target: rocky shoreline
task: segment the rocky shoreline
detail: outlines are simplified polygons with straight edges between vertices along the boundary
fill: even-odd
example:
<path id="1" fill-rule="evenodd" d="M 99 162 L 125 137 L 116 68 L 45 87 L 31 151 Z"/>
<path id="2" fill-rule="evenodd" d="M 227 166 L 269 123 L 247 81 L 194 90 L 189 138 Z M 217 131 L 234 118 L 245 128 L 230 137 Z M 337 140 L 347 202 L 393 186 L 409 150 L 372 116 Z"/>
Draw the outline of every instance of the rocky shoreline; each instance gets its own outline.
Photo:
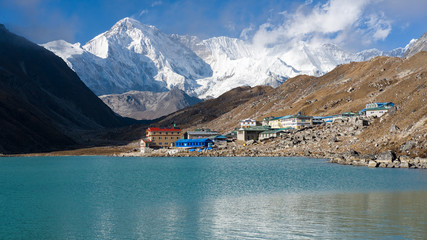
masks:
<path id="1" fill-rule="evenodd" d="M 259 141 L 235 142 L 230 142 L 219 144 L 212 150 L 206 151 L 197 151 L 189 152 L 188 150 L 175 148 L 169 149 L 162 149 L 152 150 L 147 153 L 141 153 L 138 147 L 129 152 L 113 155 L 116 156 L 133 156 L 156 157 L 166 157 L 170 156 L 177 157 L 258 157 L 289 157 L 293 156 L 329 159 L 329 162 L 344 165 L 361 166 L 385 168 L 412 168 L 427 169 L 427 159 L 419 156 L 409 156 L 401 153 L 402 152 L 419 148 L 413 144 L 406 144 L 402 145 L 400 155 L 391 149 L 386 149 L 377 153 L 361 153 L 351 147 L 358 146 L 363 149 L 369 144 L 373 144 L 379 149 L 388 147 L 383 143 L 384 139 L 361 143 L 360 137 L 364 130 L 368 129 L 373 122 L 380 119 L 355 117 L 353 118 L 342 119 L 335 122 L 293 131 L 276 138 L 272 138 Z M 235 151 L 231 151 L 234 147 Z"/>
<path id="2" fill-rule="evenodd" d="M 248 151 L 236 151 L 233 153 L 229 150 L 220 150 L 196 152 L 179 151 L 179 152 L 167 150 L 165 151 L 154 151 L 151 153 L 141 153 L 136 151 L 132 152 L 117 154 L 112 156 L 131 157 L 309 157 L 323 159 L 329 159 L 328 162 L 342 165 L 363 166 L 374 168 L 408 168 L 427 169 L 427 158 L 419 158 L 421 157 L 411 158 L 405 155 L 397 156 L 394 152 L 390 151 L 384 152 L 378 155 L 361 155 L 354 151 L 344 154 L 329 154 L 317 153 L 299 152 L 286 153 L 270 152 L 270 153 L 262 151 L 262 152 L 250 150 Z"/>

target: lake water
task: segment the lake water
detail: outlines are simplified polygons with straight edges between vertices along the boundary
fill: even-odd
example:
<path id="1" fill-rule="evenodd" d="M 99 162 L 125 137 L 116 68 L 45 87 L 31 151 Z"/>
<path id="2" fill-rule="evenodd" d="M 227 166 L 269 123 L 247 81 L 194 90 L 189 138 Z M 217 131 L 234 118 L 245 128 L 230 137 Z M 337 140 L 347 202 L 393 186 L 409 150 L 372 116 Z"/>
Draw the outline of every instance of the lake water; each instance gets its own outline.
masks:
<path id="1" fill-rule="evenodd" d="M 427 239 L 427 171 L 408 169 L 376 169 L 328 164 L 325 160 L 302 158 L 128 158 L 103 157 L 30 157 L 26 158 L 0 158 L 0 239 L 313 239 Z"/>

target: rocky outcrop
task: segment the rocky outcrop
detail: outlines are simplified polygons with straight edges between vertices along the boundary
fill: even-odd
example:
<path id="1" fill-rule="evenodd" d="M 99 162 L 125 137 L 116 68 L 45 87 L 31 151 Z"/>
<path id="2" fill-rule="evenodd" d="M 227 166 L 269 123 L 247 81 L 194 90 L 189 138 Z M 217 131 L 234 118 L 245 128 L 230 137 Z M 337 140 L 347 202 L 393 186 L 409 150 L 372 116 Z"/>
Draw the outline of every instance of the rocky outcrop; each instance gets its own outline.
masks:
<path id="1" fill-rule="evenodd" d="M 400 156 L 396 156 L 395 152 L 388 150 L 390 151 L 383 152 L 375 156 L 372 156 L 367 158 L 363 156 L 359 156 L 354 158 L 349 158 L 345 156 L 341 158 L 331 158 L 329 162 L 334 163 L 345 165 L 362 166 L 367 166 L 371 168 L 377 168 L 375 167 L 384 168 L 416 168 L 427 169 L 427 158 L 419 158 L 421 157 L 411 158 L 404 155 Z"/>
<path id="2" fill-rule="evenodd" d="M 130 91 L 126 93 L 105 95 L 100 96 L 101 100 L 110 107 L 113 111 L 122 116 L 132 118 L 139 120 L 150 120 L 162 117 L 184 108 L 201 102 L 201 100 L 196 97 L 192 97 L 188 95 L 183 91 L 177 88 L 174 88 L 167 92 Z"/>

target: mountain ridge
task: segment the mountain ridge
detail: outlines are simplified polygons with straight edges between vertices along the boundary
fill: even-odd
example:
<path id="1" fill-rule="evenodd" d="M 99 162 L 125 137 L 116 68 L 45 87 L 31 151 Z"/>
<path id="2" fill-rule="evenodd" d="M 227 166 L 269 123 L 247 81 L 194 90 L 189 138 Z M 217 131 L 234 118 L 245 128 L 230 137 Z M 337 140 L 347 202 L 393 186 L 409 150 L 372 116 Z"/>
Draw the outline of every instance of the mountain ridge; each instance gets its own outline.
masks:
<path id="1" fill-rule="evenodd" d="M 202 101 L 198 98 L 189 96 L 183 91 L 177 88 L 174 88 L 167 92 L 154 92 L 132 91 L 126 93 L 105 95 L 100 96 L 98 97 L 115 112 L 123 117 L 127 117 L 139 120 L 152 120 L 172 113 L 189 106 L 193 105 Z"/>
<path id="2" fill-rule="evenodd" d="M 44 48 L 8 31 L 4 26 L 0 26 L 0 128 L 2 133 L 0 137 L 0 152 L 5 153 L 19 153 L 48 151 L 67 148 L 76 145 L 79 141 L 78 132 L 118 127 L 126 125 L 126 120 L 118 116 L 101 101 L 79 78 L 75 72 L 71 70 L 61 58 Z"/>
<path id="3" fill-rule="evenodd" d="M 317 47 L 301 42 L 291 45 L 284 43 L 258 49 L 250 43 L 239 39 L 226 37 L 215 37 L 203 40 L 193 36 L 182 36 L 174 34 L 167 36 L 153 26 L 145 25 L 131 18 L 124 18 L 118 22 L 109 30 L 97 36 L 82 47 L 78 44 L 59 44 L 54 41 L 42 45 L 64 59 L 89 87 L 98 95 L 116 93 L 122 93 L 133 90 L 161 92 L 177 87 L 191 96 L 202 98 L 216 97 L 233 88 L 243 86 L 269 85 L 275 87 L 279 86 L 288 78 L 301 74 L 319 76 L 331 70 L 337 65 L 355 61 L 363 61 L 379 55 L 401 56 L 406 48 L 400 48 L 387 52 L 374 49 L 353 53 L 344 50 L 332 44 L 326 44 Z"/>

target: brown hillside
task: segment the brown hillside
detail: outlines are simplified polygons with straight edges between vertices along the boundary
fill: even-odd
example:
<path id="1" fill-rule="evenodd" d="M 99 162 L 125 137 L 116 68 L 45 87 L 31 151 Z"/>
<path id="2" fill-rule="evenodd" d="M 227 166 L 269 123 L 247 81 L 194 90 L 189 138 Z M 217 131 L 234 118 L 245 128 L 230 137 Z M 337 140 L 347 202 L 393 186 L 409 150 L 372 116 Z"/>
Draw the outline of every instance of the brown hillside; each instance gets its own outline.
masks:
<path id="1" fill-rule="evenodd" d="M 197 125 L 206 123 L 214 120 L 226 113 L 227 113 L 253 99 L 263 96 L 269 95 L 274 89 L 268 86 L 258 86 L 253 88 L 245 86 L 246 87 L 239 87 L 231 90 L 214 99 L 207 100 L 169 115 L 157 123 L 157 125 L 164 126 L 169 126 L 173 124 L 179 125 L 183 128 L 188 128 Z"/>
<path id="2" fill-rule="evenodd" d="M 208 123 L 203 126 L 226 132 L 238 126 L 239 120 L 250 117 L 260 120 L 268 116 L 279 116 L 291 114 L 295 114 L 300 111 L 305 115 L 326 116 L 349 111 L 358 112 L 368 103 L 375 102 L 394 102 L 398 110 L 392 115 L 388 115 L 374 121 L 373 125 L 363 132 L 356 144 L 349 146 L 363 152 L 377 152 L 389 148 L 398 151 L 400 146 L 411 139 L 417 142 L 415 155 L 425 155 L 427 132 L 426 128 L 427 114 L 427 52 L 421 52 L 407 60 L 387 57 L 378 57 L 365 62 L 348 64 L 339 66 L 327 74 L 321 77 L 300 76 L 288 80 L 281 86 L 263 95 L 254 97 L 231 111 Z"/>
<path id="3" fill-rule="evenodd" d="M 343 139 L 333 144 L 320 143 L 325 152 L 341 152 L 353 149 L 363 153 L 377 153 L 391 148 L 398 153 L 414 156 L 427 156 L 427 72 L 427 52 L 421 52 L 408 59 L 385 57 L 378 57 L 365 62 L 345 64 L 338 67 L 321 77 L 299 76 L 288 80 L 278 88 L 259 86 L 253 88 L 247 87 L 239 87 L 228 92 L 215 99 L 208 100 L 176 112 L 157 122 L 152 126 L 169 126 L 176 124 L 186 130 L 204 127 L 214 129 L 222 133 L 227 133 L 239 125 L 239 121 L 248 117 L 260 120 L 268 116 L 282 116 L 301 112 L 306 115 L 321 116 L 326 116 L 350 111 L 357 112 L 363 109 L 367 103 L 376 102 L 394 102 L 397 109 L 391 114 L 387 114 L 376 120 L 357 137 Z M 142 137 L 147 126 L 134 126 L 124 132 L 133 139 Z M 413 147 L 403 153 L 400 146 L 415 143 Z"/>

